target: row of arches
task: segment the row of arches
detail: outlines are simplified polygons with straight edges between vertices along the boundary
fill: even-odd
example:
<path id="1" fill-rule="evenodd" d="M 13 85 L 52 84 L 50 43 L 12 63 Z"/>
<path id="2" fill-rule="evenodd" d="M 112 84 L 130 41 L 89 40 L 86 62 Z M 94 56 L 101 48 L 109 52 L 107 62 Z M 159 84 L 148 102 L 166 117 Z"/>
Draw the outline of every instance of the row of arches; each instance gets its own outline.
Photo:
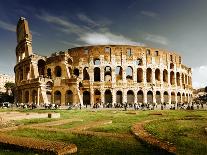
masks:
<path id="1" fill-rule="evenodd" d="M 154 99 L 156 100 L 156 103 L 160 104 L 165 102 L 166 103 L 170 103 L 168 102 L 175 103 L 177 100 L 177 103 L 185 102 L 189 102 L 191 97 L 193 97 L 189 94 L 182 93 L 178 92 L 177 95 L 175 92 L 171 92 L 171 94 L 170 94 L 166 91 L 165 91 L 162 96 L 160 91 L 156 91 L 155 94 L 151 91 L 148 91 L 146 95 L 147 101 L 147 103 L 153 103 Z M 104 95 L 104 101 L 101 100 L 101 94 L 100 90 L 96 89 L 94 91 L 93 99 L 94 103 L 110 103 L 114 102 L 113 99 L 113 95 L 111 90 L 109 89 L 105 90 Z M 126 96 L 126 101 L 128 104 L 132 104 L 136 102 L 139 103 L 144 103 L 144 92 L 141 90 L 138 91 L 136 95 L 138 97 L 135 97 L 135 92 L 132 90 L 128 90 Z M 71 90 L 67 90 L 65 94 L 65 100 L 66 104 L 73 104 L 74 102 L 74 95 L 72 91 Z M 90 105 L 91 103 L 91 92 L 89 91 L 84 91 L 82 95 L 83 103 L 85 105 Z M 123 103 L 124 99 L 123 100 L 124 95 L 122 91 L 120 90 L 116 92 L 115 100 L 116 98 L 116 103 Z M 63 97 L 60 91 L 55 91 L 54 94 L 54 103 L 59 104 L 61 104 L 61 98 Z M 162 98 L 163 95 L 163 100 Z"/>

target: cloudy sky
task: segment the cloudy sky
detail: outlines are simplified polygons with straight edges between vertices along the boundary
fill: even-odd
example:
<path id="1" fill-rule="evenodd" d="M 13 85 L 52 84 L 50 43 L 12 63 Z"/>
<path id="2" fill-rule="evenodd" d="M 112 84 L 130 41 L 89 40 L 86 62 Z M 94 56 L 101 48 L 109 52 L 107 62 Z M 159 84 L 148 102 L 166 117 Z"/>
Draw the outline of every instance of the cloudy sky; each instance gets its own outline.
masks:
<path id="1" fill-rule="evenodd" d="M 33 35 L 33 52 L 43 55 L 49 55 L 54 52 L 62 50 L 63 51 L 75 46 L 101 44 L 121 44 L 144 45 L 152 47 L 156 47 L 176 51 L 182 55 L 183 59 L 183 63 L 193 69 L 193 84 L 195 88 L 206 86 L 207 84 L 207 0 L 129 0 L 58 0 L 54 1 L 48 0 L 0 0 L 0 73 L 13 74 L 13 68 L 16 62 L 15 56 L 16 38 L 15 29 L 19 17 L 23 16 L 29 21 L 29 25 Z"/>

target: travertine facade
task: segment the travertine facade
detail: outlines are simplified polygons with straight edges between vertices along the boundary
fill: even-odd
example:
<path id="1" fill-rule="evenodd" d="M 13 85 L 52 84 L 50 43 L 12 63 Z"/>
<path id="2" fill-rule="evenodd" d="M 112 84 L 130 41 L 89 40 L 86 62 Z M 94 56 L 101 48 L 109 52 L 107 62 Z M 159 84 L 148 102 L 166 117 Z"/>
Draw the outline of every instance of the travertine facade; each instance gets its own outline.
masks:
<path id="1" fill-rule="evenodd" d="M 23 18 L 21 18 L 18 23 L 17 30 L 17 40 L 18 44 L 16 48 L 17 63 L 15 67 L 15 78 L 18 93 L 17 102 L 42 104 L 45 103 L 54 103 L 63 105 L 80 103 L 82 104 L 107 103 L 115 104 L 116 103 L 163 103 L 191 102 L 192 94 L 192 74 L 191 69 L 182 64 L 181 56 L 175 53 L 163 50 L 152 48 L 124 45 L 112 45 L 92 46 L 72 48 L 67 51 L 53 54 L 49 57 L 41 56 L 34 54 L 32 50 L 32 40 L 27 21 Z"/>

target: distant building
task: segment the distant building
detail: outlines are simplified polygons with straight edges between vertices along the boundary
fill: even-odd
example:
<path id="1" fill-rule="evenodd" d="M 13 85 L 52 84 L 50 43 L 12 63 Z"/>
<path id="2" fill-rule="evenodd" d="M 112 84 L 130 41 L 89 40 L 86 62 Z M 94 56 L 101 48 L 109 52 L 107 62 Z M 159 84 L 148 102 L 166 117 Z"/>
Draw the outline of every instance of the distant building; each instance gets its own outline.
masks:
<path id="1" fill-rule="evenodd" d="M 14 75 L 12 76 L 13 75 L 0 74 L 0 92 L 6 92 L 6 88 L 4 87 L 7 82 L 10 82 L 15 83 L 15 76 Z"/>

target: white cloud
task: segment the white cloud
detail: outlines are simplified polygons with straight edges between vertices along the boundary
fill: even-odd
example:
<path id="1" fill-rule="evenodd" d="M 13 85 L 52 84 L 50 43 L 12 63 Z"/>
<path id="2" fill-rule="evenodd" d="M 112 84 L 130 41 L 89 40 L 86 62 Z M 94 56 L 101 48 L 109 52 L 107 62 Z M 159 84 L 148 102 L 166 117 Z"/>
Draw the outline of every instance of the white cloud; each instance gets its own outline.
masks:
<path id="1" fill-rule="evenodd" d="M 201 66 L 199 67 L 194 68 L 193 67 L 192 72 L 193 88 L 199 88 L 206 87 L 207 85 L 207 66 Z"/>
<path id="2" fill-rule="evenodd" d="M 106 26 L 101 24 L 96 24 L 95 21 L 91 20 L 90 18 L 83 14 L 79 14 L 78 16 L 81 21 L 87 22 L 87 24 L 97 25 L 96 26 L 97 28 L 95 29 L 88 27 L 84 25 L 79 25 L 75 23 L 65 19 L 63 17 L 59 17 L 50 15 L 47 13 L 43 13 L 42 15 L 38 15 L 38 18 L 45 21 L 59 26 L 58 29 L 59 30 L 65 33 L 72 33 L 78 36 L 77 40 L 83 42 L 84 45 L 95 45 L 114 44 L 118 44 L 136 45 L 140 46 L 145 44 L 133 41 L 130 39 L 122 35 L 119 35 L 111 33 L 107 27 L 103 27 Z"/>
<path id="3" fill-rule="evenodd" d="M 81 13 L 76 16 L 80 19 L 78 20 L 80 20 L 86 23 L 91 27 L 95 27 L 99 26 L 99 24 L 84 14 Z"/>
<path id="4" fill-rule="evenodd" d="M 144 38 L 147 42 L 148 41 L 161 44 L 163 45 L 167 45 L 169 43 L 168 39 L 162 36 L 158 35 L 150 34 L 146 34 Z"/>
<path id="5" fill-rule="evenodd" d="M 145 16 L 153 18 L 158 18 L 158 14 L 154 12 L 150 11 L 141 11 L 140 13 Z"/>
<path id="6" fill-rule="evenodd" d="M 16 32 L 16 26 L 12 24 L 8 23 L 5 22 L 0 20 L 0 28 L 13 32 Z"/>
<path id="7" fill-rule="evenodd" d="M 116 45 L 114 44 L 123 45 L 131 45 L 144 46 L 144 44 L 138 42 L 132 41 L 132 40 L 121 35 L 116 35 L 109 32 L 103 33 L 99 33 L 96 32 L 92 33 L 85 33 L 82 37 L 81 35 L 80 40 L 90 45 L 98 45 L 111 44 Z"/>

